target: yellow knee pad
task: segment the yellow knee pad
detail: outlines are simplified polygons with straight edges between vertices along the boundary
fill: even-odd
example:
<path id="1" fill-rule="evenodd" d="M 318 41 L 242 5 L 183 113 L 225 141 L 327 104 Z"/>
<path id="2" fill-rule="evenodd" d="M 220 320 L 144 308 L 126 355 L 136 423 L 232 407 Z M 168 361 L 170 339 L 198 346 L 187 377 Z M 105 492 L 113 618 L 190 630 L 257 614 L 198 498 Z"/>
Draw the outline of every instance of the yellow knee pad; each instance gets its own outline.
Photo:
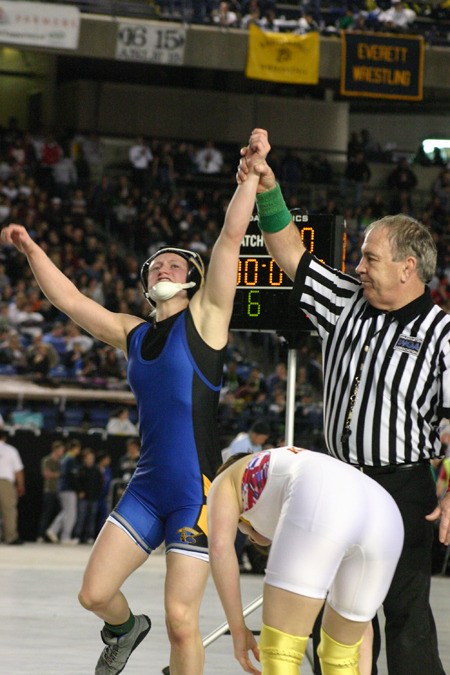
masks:
<path id="1" fill-rule="evenodd" d="M 300 666 L 306 649 L 309 637 L 300 637 L 288 634 L 263 624 L 260 637 L 259 648 L 263 675 L 298 675 Z"/>
<path id="2" fill-rule="evenodd" d="M 360 647 L 363 639 L 352 645 L 341 644 L 333 639 L 321 628 L 321 640 L 317 650 L 321 665 L 322 675 L 359 675 L 359 663 Z"/>

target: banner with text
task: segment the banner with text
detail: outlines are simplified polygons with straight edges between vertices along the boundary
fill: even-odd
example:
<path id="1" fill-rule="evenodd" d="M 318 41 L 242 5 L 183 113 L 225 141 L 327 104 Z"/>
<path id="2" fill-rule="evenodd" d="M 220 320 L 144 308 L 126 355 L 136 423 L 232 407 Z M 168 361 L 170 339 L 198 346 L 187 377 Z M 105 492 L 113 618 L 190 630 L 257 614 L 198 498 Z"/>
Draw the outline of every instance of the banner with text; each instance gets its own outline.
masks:
<path id="1" fill-rule="evenodd" d="M 0 2 L 0 43 L 18 45 L 24 45 L 59 48 L 72 50 L 77 49 L 79 39 L 80 13 L 78 8 L 47 3 L 4 0 Z"/>
<path id="2" fill-rule="evenodd" d="M 186 40 L 186 30 L 182 28 L 168 28 L 161 26 L 156 27 L 151 25 L 120 22 L 116 46 L 116 58 L 122 60 L 155 63 L 166 65 L 183 65 Z"/>
<path id="3" fill-rule="evenodd" d="M 349 96 L 355 96 L 416 101 L 423 100 L 423 80 L 424 42 L 422 36 L 403 36 L 390 34 L 374 33 L 343 32 L 341 38 L 342 55 L 341 64 L 341 94 Z"/>
<path id="4" fill-rule="evenodd" d="M 248 48 L 246 70 L 246 76 L 251 79 L 298 84 L 317 84 L 319 79 L 319 50 L 320 41 L 319 34 L 315 32 L 304 35 L 296 35 L 292 33 L 275 33 L 265 32 L 254 25 L 250 25 L 249 32 Z"/>

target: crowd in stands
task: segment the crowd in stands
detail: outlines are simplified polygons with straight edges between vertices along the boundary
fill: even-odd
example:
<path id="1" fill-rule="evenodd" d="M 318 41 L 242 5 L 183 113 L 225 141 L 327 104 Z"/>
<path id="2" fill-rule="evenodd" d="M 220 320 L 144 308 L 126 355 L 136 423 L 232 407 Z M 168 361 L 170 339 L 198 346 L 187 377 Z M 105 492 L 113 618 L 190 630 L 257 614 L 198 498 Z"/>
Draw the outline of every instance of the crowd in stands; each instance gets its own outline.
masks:
<path id="1" fill-rule="evenodd" d="M 450 11 L 448 2 L 443 1 L 436 3 L 426 1 L 416 2 L 412 0 L 350 0 L 344 3 L 330 3 L 319 0 L 304 0 L 300 2 L 277 2 L 273 0 L 194 0 L 159 0 L 155 5 L 161 17 L 195 23 L 208 24 L 224 28 L 236 28 L 247 29 L 253 24 L 266 31 L 279 32 L 292 32 L 301 35 L 315 30 L 324 35 L 338 35 L 343 31 L 379 31 L 399 33 L 422 33 L 429 42 L 436 42 L 439 33 L 438 26 L 450 20 Z M 444 44 L 449 40 L 444 37 Z"/>
<path id="2" fill-rule="evenodd" d="M 24 225 L 56 264 L 84 293 L 109 309 L 147 317 L 150 311 L 140 285 L 140 267 L 144 260 L 162 245 L 174 245 L 197 251 L 207 260 L 222 223 L 226 207 L 234 188 L 232 167 L 240 149 L 220 147 L 210 139 L 198 144 L 162 139 L 130 139 L 128 165 L 116 176 L 103 165 L 101 139 L 95 134 L 67 134 L 62 138 L 49 134 L 30 134 L 21 130 L 13 119 L 0 132 L 0 227 L 14 221 Z M 438 271 L 430 286 L 436 302 L 450 312 L 450 170 L 440 155 L 429 161 L 435 169 L 432 185 L 422 201 L 417 200 L 415 165 L 403 157 L 389 167 L 385 192 L 369 191 L 373 161 L 386 158 L 381 147 L 364 130 L 349 139 L 347 163 L 339 175 L 323 153 L 305 157 L 293 149 L 274 148 L 270 158 L 291 208 L 302 207 L 305 211 L 346 215 L 348 237 L 347 271 L 352 273 L 357 263 L 364 226 L 387 213 L 403 212 L 418 218 L 431 227 L 438 247 Z M 126 362 L 121 352 L 94 340 L 47 302 L 40 291 L 23 256 L 14 250 L 0 249 L 0 373 L 28 377 L 43 384 L 74 383 L 85 386 L 109 388 L 125 388 Z M 234 334 L 230 334 L 229 354 L 220 406 L 221 425 L 227 436 L 247 430 L 255 418 L 269 419 L 275 441 L 283 436 L 286 400 L 281 365 L 265 364 L 264 371 L 246 352 Z M 302 356 L 296 384 L 299 429 L 321 433 L 321 384 L 317 368 L 318 348 L 312 342 Z M 280 355 L 279 337 L 270 336 L 275 344 L 270 353 Z M 313 193 L 306 188 L 316 186 L 316 203 L 308 201 Z M 145 156 L 146 162 L 137 167 L 141 155 Z"/>
<path id="3" fill-rule="evenodd" d="M 85 293 L 111 310 L 148 317 L 149 307 L 143 296 L 139 280 L 141 263 L 162 245 L 175 245 L 198 251 L 207 261 L 235 185 L 232 168 L 240 149 L 221 146 L 209 138 L 198 144 L 166 139 L 130 138 L 127 164 L 118 171 L 105 165 L 103 143 L 97 134 L 32 134 L 22 131 L 13 119 L 0 132 L 0 228 L 10 222 L 23 223 L 52 259 Z M 365 225 L 387 213 L 404 212 L 430 225 L 438 248 L 438 270 L 431 283 L 433 299 L 450 312 L 450 168 L 438 150 L 433 157 L 418 155 L 415 163 L 404 157 L 394 158 L 364 130 L 350 136 L 345 165 L 340 173 L 323 152 L 307 156 L 294 149 L 274 148 L 270 158 L 291 208 L 345 215 L 348 235 L 347 272 L 354 272 Z M 44 299 L 24 258 L 13 249 L 0 248 L 0 375 L 13 375 L 56 387 L 61 383 L 92 388 L 126 388 L 124 354 L 94 340 Z M 107 434 L 126 438 L 126 452 L 112 474 L 110 454 L 95 452 L 95 439 L 74 449 L 75 429 L 68 438 L 62 432 L 41 465 L 44 490 L 41 518 L 36 536 L 43 540 L 91 544 L 114 502 L 119 498 L 136 464 L 140 447 L 134 406 L 106 411 L 101 423 L 94 421 L 90 411 L 81 412 L 75 425 L 81 430 L 101 424 Z M 253 335 L 245 342 L 240 334 L 231 332 L 218 414 L 225 449 L 235 437 L 243 438 L 258 420 L 264 420 L 268 445 L 281 445 L 285 438 L 287 362 L 287 345 L 278 337 L 270 334 L 261 360 L 261 336 Z M 317 338 L 307 336 L 299 349 L 295 388 L 295 443 L 323 451 L 321 354 Z M 75 468 L 70 498 L 61 512 L 59 473 L 67 467 Z M 426 163 L 432 167 L 433 179 L 426 194 L 418 200 L 416 166 Z M 384 191 L 370 190 L 374 162 L 389 162 Z M 0 408 L 6 425 L 20 424 L 20 415 L 7 403 Z"/>

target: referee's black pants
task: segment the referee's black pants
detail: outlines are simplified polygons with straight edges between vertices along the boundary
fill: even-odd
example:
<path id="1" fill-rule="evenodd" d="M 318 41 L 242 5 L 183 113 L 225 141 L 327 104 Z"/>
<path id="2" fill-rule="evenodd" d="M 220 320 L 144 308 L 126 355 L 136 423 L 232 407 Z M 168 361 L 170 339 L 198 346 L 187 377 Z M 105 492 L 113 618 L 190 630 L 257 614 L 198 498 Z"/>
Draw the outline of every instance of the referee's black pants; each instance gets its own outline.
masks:
<path id="1" fill-rule="evenodd" d="M 383 606 L 386 621 L 385 626 L 387 665 L 389 675 L 445 675 L 438 651 L 436 628 L 429 601 L 432 561 L 433 524 L 425 520 L 425 516 L 433 511 L 436 505 L 435 484 L 428 464 L 422 464 L 409 469 L 397 470 L 392 473 L 372 475 L 370 476 L 388 491 L 397 503 L 403 518 L 405 533 L 404 547 L 392 582 Z M 313 631 L 314 651 L 315 655 L 320 637 L 320 628 L 318 619 Z M 379 655 L 379 640 L 374 640 L 374 663 Z M 320 674 L 320 667 L 316 656 L 314 673 Z M 373 666 L 372 673 L 376 673 L 377 669 Z"/>

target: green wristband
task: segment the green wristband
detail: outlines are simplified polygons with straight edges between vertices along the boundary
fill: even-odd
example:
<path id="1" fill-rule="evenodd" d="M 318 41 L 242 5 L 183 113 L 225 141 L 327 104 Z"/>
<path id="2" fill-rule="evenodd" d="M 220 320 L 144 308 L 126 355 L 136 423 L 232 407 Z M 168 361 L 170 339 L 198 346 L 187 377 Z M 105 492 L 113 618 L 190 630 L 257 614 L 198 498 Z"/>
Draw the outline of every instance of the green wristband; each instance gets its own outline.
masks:
<path id="1" fill-rule="evenodd" d="M 270 233 L 275 233 L 283 229 L 288 226 L 292 218 L 284 199 L 278 182 L 274 188 L 263 193 L 257 194 L 256 198 L 256 202 L 258 214 L 258 226 L 262 231 Z"/>

